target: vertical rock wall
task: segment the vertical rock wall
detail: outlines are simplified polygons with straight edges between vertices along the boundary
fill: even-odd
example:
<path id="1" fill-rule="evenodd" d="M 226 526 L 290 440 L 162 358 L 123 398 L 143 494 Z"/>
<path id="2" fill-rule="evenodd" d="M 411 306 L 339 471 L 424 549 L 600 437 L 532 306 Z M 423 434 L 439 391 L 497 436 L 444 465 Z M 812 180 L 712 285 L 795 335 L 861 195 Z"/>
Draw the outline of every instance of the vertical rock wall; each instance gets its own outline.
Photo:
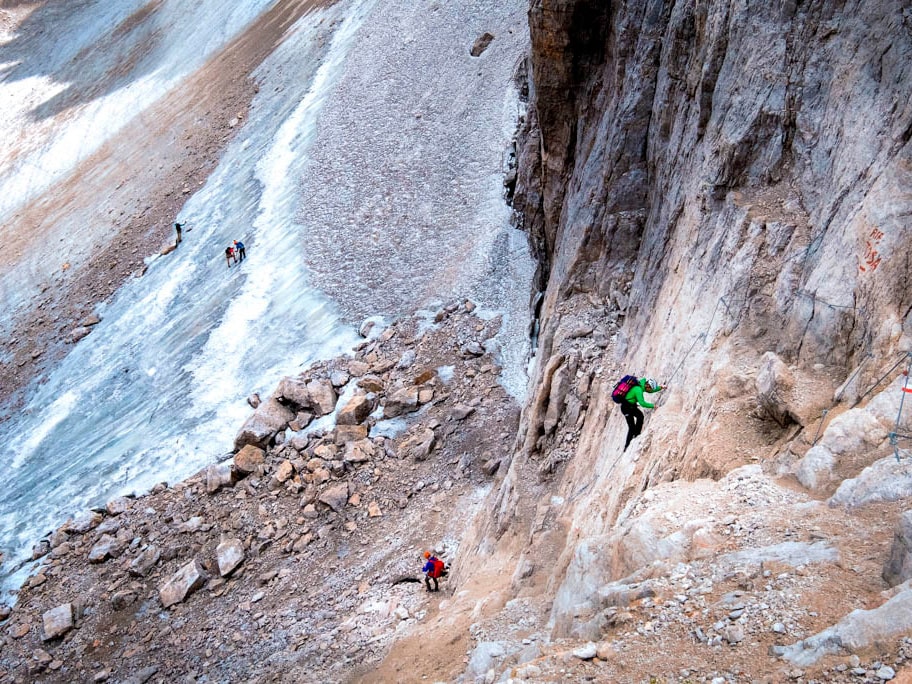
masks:
<path id="1" fill-rule="evenodd" d="M 912 236 L 912 12 L 900 2 L 753 3 L 691 0 L 601 3 L 590 0 L 534 0 L 531 6 L 530 111 L 521 142 L 516 204 L 545 264 L 541 332 L 536 360 L 537 387 L 524 416 L 513 463 L 477 536 L 476 552 L 512 554 L 529 578 L 529 559 L 538 557 L 548 591 L 580 601 L 621 570 L 604 542 L 633 497 L 654 483 L 680 478 L 719 477 L 742 463 L 770 458 L 833 404 L 833 390 L 852 377 L 855 396 L 909 345 L 912 334 L 909 248 Z M 671 385 L 641 438 L 622 454 L 624 424 L 608 395 L 618 372 L 654 375 Z M 786 373 L 792 405 L 770 420 L 757 389 Z M 554 616 L 557 627 L 573 607 L 556 602 Z M 758 380 L 762 366 L 780 368 L 786 369 Z M 593 344 L 569 343 L 590 334 Z M 562 378 L 563 391 L 555 393 L 554 378 Z"/>

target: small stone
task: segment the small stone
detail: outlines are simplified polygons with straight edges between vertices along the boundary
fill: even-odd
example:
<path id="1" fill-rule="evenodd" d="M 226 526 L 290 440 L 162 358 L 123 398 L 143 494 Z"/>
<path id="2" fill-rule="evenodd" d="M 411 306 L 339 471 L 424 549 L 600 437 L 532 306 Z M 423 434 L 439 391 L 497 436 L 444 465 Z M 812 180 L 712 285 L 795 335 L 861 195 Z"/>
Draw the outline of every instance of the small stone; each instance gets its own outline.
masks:
<path id="1" fill-rule="evenodd" d="M 138 556 L 130 563 L 129 570 L 130 574 L 140 577 L 145 577 L 158 562 L 161 556 L 161 550 L 154 545 L 150 545 Z"/>
<path id="2" fill-rule="evenodd" d="M 261 449 L 253 445 L 246 445 L 234 456 L 234 466 L 237 471 L 244 475 L 250 474 L 256 471 L 258 467 L 265 462 L 265 452 Z"/>
<path id="3" fill-rule="evenodd" d="M 18 639 L 23 637 L 29 632 L 30 628 L 28 624 L 18 624 L 20 625 L 11 626 L 8 630 L 8 634 L 13 638 Z"/>
<path id="4" fill-rule="evenodd" d="M 111 675 L 111 671 L 107 669 L 96 672 L 93 678 L 93 682 L 98 683 L 104 682 L 108 680 Z"/>
<path id="5" fill-rule="evenodd" d="M 482 465 L 482 469 L 485 474 L 489 476 L 495 475 L 501 465 L 501 461 L 498 459 L 489 459 Z"/>
<path id="6" fill-rule="evenodd" d="M 591 660 L 597 656 L 597 647 L 595 643 L 589 642 L 587 644 L 572 651 L 573 656 L 582 660 Z"/>
<path id="7" fill-rule="evenodd" d="M 875 674 L 879 679 L 883 681 L 887 681 L 891 680 L 895 677 L 895 673 L 894 669 L 885 665 L 876 670 Z"/>
<path id="8" fill-rule="evenodd" d="M 774 633 L 783 634 L 785 633 L 786 629 L 785 625 L 781 622 L 775 622 L 771 627 L 771 629 Z"/>
<path id="9" fill-rule="evenodd" d="M 368 516 L 372 518 L 378 517 L 382 517 L 382 512 L 379 505 L 376 501 L 373 501 L 368 504 Z"/>
<path id="10" fill-rule="evenodd" d="M 207 467 L 206 472 L 206 490 L 210 495 L 215 493 L 224 486 L 231 484 L 232 480 L 232 472 L 230 464 L 214 464 Z"/>

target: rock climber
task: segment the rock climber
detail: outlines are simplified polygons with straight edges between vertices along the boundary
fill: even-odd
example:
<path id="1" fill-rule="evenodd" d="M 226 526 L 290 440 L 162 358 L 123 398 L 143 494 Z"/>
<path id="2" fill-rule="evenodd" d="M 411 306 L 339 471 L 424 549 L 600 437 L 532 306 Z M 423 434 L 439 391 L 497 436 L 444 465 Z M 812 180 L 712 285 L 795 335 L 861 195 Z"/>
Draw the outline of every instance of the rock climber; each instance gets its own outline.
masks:
<path id="1" fill-rule="evenodd" d="M 624 452 L 633 439 L 640 435 L 645 415 L 638 409 L 637 404 L 645 408 L 654 408 L 656 404 L 647 402 L 644 397 L 644 392 L 653 393 L 658 392 L 663 389 L 656 380 L 649 378 L 631 378 L 635 381 L 630 388 L 623 396 L 623 400 L 620 401 L 620 408 L 628 426 L 628 431 L 624 448 Z M 622 383 L 629 376 L 625 377 L 618 386 L 623 387 Z"/>
<path id="2" fill-rule="evenodd" d="M 229 245 L 225 250 L 225 254 L 228 267 L 230 268 L 232 258 L 237 264 L 237 256 L 233 246 Z"/>
<path id="3" fill-rule="evenodd" d="M 233 244 L 238 254 L 239 261 L 243 261 L 246 257 L 246 251 L 243 242 L 235 240 Z"/>
<path id="4" fill-rule="evenodd" d="M 181 243 L 182 239 L 182 229 L 183 225 L 179 223 L 175 222 L 174 226 L 175 228 L 176 234 L 175 247 Z"/>
<path id="5" fill-rule="evenodd" d="M 425 574 L 425 582 L 428 592 L 433 591 L 439 591 L 438 578 L 444 575 L 445 567 L 443 561 L 432 555 L 430 551 L 425 551 L 423 556 L 426 561 L 422 569 Z M 431 590 L 431 580 L 433 580 L 434 588 Z"/>

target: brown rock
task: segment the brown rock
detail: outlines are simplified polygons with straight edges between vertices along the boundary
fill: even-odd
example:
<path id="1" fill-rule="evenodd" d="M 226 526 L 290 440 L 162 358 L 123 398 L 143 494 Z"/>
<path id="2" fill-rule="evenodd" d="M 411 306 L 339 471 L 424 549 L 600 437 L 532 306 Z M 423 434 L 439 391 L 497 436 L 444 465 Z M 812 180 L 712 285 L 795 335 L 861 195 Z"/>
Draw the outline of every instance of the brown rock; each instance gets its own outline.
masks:
<path id="1" fill-rule="evenodd" d="M 417 387 L 411 386 L 397 390 L 387 397 L 384 407 L 383 414 L 385 418 L 390 418 L 418 410 L 418 391 Z"/>
<path id="2" fill-rule="evenodd" d="M 130 563 L 129 570 L 130 574 L 140 577 L 146 576 L 158 562 L 161 557 L 161 550 L 156 546 L 150 545 L 143 551 Z"/>
<path id="3" fill-rule="evenodd" d="M 341 512 L 344 509 L 349 497 L 348 483 L 343 483 L 325 490 L 318 498 L 319 501 L 325 504 L 337 512 Z"/>
<path id="4" fill-rule="evenodd" d="M 367 438 L 370 429 L 365 425 L 340 425 L 336 427 L 334 434 L 334 441 L 336 445 L 342 446 L 349 442 L 361 440 Z"/>
<path id="5" fill-rule="evenodd" d="M 489 459 L 482 465 L 482 469 L 485 474 L 489 476 L 493 476 L 498 470 L 502 462 L 498 459 Z"/>
<path id="6" fill-rule="evenodd" d="M 359 377 L 364 376 L 370 369 L 370 365 L 361 361 L 353 360 L 348 364 L 348 373 L 353 377 Z"/>
<path id="7" fill-rule="evenodd" d="M 261 449 L 252 445 L 247 445 L 240 450 L 234 457 L 234 467 L 241 474 L 246 475 L 257 471 L 257 467 L 265 463 L 265 452 Z"/>
<path id="8" fill-rule="evenodd" d="M 373 457 L 374 451 L 374 445 L 370 440 L 366 439 L 356 441 L 347 443 L 343 457 L 344 461 L 350 463 L 361 463 L 369 461 Z"/>
<path id="9" fill-rule="evenodd" d="M 116 516 L 126 512 L 131 507 L 131 499 L 124 497 L 117 497 L 107 503 L 106 508 L 109 515 Z"/>
<path id="10" fill-rule="evenodd" d="M 368 375 L 361 378 L 357 383 L 358 387 L 370 393 L 379 393 L 383 391 L 384 387 L 384 383 L 378 376 Z"/>
<path id="11" fill-rule="evenodd" d="M 434 446 L 435 440 L 435 435 L 433 430 L 427 428 L 410 437 L 401 444 L 400 449 L 404 457 L 410 457 L 418 461 L 423 461 L 429 456 Z"/>
<path id="12" fill-rule="evenodd" d="M 331 382 L 327 379 L 319 379 L 311 381 L 307 385 L 307 389 L 310 396 L 310 405 L 316 416 L 321 416 L 326 415 L 334 411 L 337 398 L 336 392 Z"/>
<path id="13" fill-rule="evenodd" d="M 382 517 L 382 512 L 377 502 L 373 501 L 368 504 L 368 514 L 370 518 L 378 517 Z"/>
<path id="14" fill-rule="evenodd" d="M 418 385 L 423 385 L 429 382 L 435 378 L 437 374 L 435 369 L 426 369 L 419 373 L 413 380 L 413 384 Z"/>
<path id="15" fill-rule="evenodd" d="M 205 577 L 203 569 L 199 562 L 194 559 L 185 565 L 166 582 L 159 590 L 159 596 L 164 609 L 183 601 L 204 583 Z"/>
<path id="16" fill-rule="evenodd" d="M 247 420 L 242 427 L 235 439 L 234 445 L 237 450 L 249 445 L 253 445 L 263 449 L 267 448 L 278 432 L 285 429 L 289 422 L 296 417 L 296 412 L 290 408 L 281 404 L 276 398 L 270 398 L 261 404 Z"/>
<path id="17" fill-rule="evenodd" d="M 488 32 L 484 32 L 476 41 L 470 51 L 470 55 L 473 57 L 479 57 L 488 47 L 494 39 L 494 35 Z M 466 306 L 467 311 L 472 311 L 467 306 L 472 303 L 467 301 Z"/>
<path id="18" fill-rule="evenodd" d="M 337 416 L 337 425 L 356 425 L 362 423 L 369 415 L 371 411 L 371 405 L 366 396 L 362 394 L 355 394 L 339 412 Z"/>
<path id="19" fill-rule="evenodd" d="M 209 494 L 213 494 L 218 491 L 221 487 L 230 485 L 232 481 L 232 470 L 230 464 L 214 464 L 207 467 L 206 472 L 206 489 Z"/>
<path id="20" fill-rule="evenodd" d="M 284 460 L 279 466 L 273 477 L 279 483 L 283 483 L 290 479 L 294 476 L 295 471 L 294 467 L 290 461 Z"/>
<path id="21" fill-rule="evenodd" d="M 91 549 L 88 555 L 88 559 L 90 563 L 100 563 L 119 554 L 122 549 L 120 542 L 114 537 L 104 533 Z"/>
<path id="22" fill-rule="evenodd" d="M 216 555 L 220 576 L 225 577 L 235 570 L 245 559 L 245 553 L 243 545 L 241 541 L 236 539 L 228 539 L 219 544 L 216 550 Z"/>
<path id="23" fill-rule="evenodd" d="M 284 377 L 280 381 L 273 395 L 281 404 L 292 407 L 295 411 L 311 407 L 311 400 L 306 381 L 301 378 Z"/>

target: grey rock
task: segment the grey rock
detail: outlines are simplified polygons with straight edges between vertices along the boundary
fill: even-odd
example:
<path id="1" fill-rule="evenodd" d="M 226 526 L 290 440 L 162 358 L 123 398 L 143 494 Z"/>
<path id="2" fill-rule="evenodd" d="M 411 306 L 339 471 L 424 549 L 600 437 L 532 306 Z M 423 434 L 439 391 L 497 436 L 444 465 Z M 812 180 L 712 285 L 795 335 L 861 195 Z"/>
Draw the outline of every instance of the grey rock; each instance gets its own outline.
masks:
<path id="1" fill-rule="evenodd" d="M 229 575 L 242 563 L 245 558 L 245 553 L 243 545 L 241 541 L 236 539 L 229 539 L 220 543 L 216 549 L 217 562 L 220 576 L 225 577 Z"/>
<path id="2" fill-rule="evenodd" d="M 337 400 L 337 396 L 334 388 L 329 379 L 317 379 L 307 383 L 307 390 L 310 396 L 310 406 L 317 417 L 322 416 L 333 412 Z"/>
<path id="3" fill-rule="evenodd" d="M 383 414 L 385 418 L 391 418 L 417 410 L 419 406 L 418 401 L 418 397 L 419 391 L 417 387 L 409 386 L 395 391 L 386 398 Z"/>
<path id="4" fill-rule="evenodd" d="M 290 408 L 281 404 L 276 398 L 270 398 L 258 406 L 250 417 L 244 423 L 235 439 L 234 446 L 237 451 L 248 445 L 252 445 L 265 450 L 278 432 L 285 429 L 290 421 L 296 417 L 296 412 Z"/>
<path id="5" fill-rule="evenodd" d="M 161 557 L 161 551 L 159 547 L 151 545 L 144 550 L 130 563 L 129 570 L 130 574 L 139 577 L 146 577 L 158 562 Z"/>
<path id="6" fill-rule="evenodd" d="M 882 575 L 887 584 L 892 587 L 912 578 L 912 509 L 902 513 L 894 533 L 894 537 L 889 558 L 885 562 Z"/>
<path id="7" fill-rule="evenodd" d="M 164 609 L 185 600 L 190 594 L 201 586 L 205 580 L 204 570 L 198 561 L 194 559 L 185 565 L 166 582 L 159 590 L 159 596 Z"/>
<path id="8" fill-rule="evenodd" d="M 326 490 L 318 496 L 318 501 L 322 502 L 337 512 L 341 512 L 346 506 L 349 496 L 349 487 L 347 483 L 342 483 Z"/>
<path id="9" fill-rule="evenodd" d="M 132 500 L 126 497 L 117 497 L 106 503 L 106 509 L 109 515 L 116 516 L 128 511 L 132 503 Z"/>
<path id="10" fill-rule="evenodd" d="M 232 482 L 232 468 L 230 464 L 213 464 L 207 467 L 206 472 L 206 489 L 209 494 L 214 494 L 224 486 L 229 486 Z"/>
<path id="11" fill-rule="evenodd" d="M 90 563 L 101 563 L 112 557 L 117 556 L 122 550 L 122 546 L 116 537 L 104 533 L 100 538 L 93 546 L 89 552 L 88 559 Z"/>
<path id="12" fill-rule="evenodd" d="M 43 640 L 47 641 L 63 635 L 69 631 L 74 627 L 74 612 L 72 603 L 65 603 L 54 608 L 42 614 L 44 631 Z"/>

